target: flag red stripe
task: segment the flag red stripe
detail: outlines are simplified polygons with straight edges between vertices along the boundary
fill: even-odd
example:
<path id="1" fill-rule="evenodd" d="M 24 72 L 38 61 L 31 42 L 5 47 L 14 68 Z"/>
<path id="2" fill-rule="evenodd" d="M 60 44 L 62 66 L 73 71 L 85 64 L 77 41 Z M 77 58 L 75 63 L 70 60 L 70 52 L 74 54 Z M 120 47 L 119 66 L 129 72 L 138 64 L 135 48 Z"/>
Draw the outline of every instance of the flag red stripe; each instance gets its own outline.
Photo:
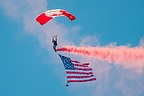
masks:
<path id="1" fill-rule="evenodd" d="M 83 63 L 83 65 L 89 65 L 89 63 Z"/>
<path id="2" fill-rule="evenodd" d="M 73 72 L 67 71 L 66 74 L 86 74 L 89 75 L 94 73 L 91 72 Z"/>
<path id="3" fill-rule="evenodd" d="M 94 76 L 95 75 L 92 75 L 88 76 L 67 76 L 67 78 L 89 78 Z"/>
<path id="4" fill-rule="evenodd" d="M 81 70 L 85 71 L 92 70 L 92 68 L 75 68 L 75 70 Z"/>
<path id="5" fill-rule="evenodd" d="M 72 82 L 84 82 L 93 81 L 97 79 L 95 78 L 91 78 L 93 79 L 81 80 L 70 80 L 66 81 L 69 83 Z"/>

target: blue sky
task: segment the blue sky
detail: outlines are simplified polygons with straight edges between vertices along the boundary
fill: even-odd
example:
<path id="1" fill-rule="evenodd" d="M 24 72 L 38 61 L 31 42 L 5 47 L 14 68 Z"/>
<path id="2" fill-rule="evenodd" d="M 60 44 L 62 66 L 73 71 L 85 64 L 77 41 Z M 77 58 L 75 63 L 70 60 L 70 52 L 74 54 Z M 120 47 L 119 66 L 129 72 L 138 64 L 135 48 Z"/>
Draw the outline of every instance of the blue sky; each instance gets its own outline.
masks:
<path id="1" fill-rule="evenodd" d="M 113 44 L 117 46 L 126 46 L 128 45 L 134 47 L 139 46 L 143 47 L 144 43 L 144 0 L 102 0 L 83 1 L 77 0 L 78 1 L 68 0 L 39 0 L 31 1 L 27 0 L 23 1 L 17 0 L 0 0 L 0 5 L 0 48 L 0 96 L 144 96 L 144 71 L 139 73 L 133 69 L 122 66 L 117 64 L 113 64 L 93 58 L 66 53 L 62 53 L 81 61 L 90 62 L 97 80 L 95 82 L 81 83 L 72 83 L 68 88 L 64 86 L 66 81 L 65 72 L 62 63 L 56 53 L 52 50 L 51 37 L 56 34 L 58 35 L 58 47 L 71 44 L 72 45 L 87 45 L 95 47 L 96 45 L 102 46 L 106 46 L 110 44 Z M 57 8 L 64 9 L 74 14 L 77 18 L 76 20 L 71 22 L 68 18 L 62 17 L 56 18 L 48 23 L 44 26 L 39 25 L 34 19 L 41 13 L 49 9 L 55 9 Z"/>

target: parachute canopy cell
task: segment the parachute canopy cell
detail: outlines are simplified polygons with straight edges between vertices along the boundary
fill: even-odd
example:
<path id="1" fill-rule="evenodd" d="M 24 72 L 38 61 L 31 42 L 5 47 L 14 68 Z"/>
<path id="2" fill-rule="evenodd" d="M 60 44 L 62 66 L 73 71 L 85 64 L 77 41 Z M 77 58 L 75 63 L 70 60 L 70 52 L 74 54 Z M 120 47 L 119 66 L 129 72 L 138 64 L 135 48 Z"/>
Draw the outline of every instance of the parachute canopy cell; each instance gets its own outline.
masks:
<path id="1" fill-rule="evenodd" d="M 67 17 L 72 21 L 76 19 L 76 17 L 70 13 L 65 10 L 59 9 L 52 9 L 54 10 L 49 10 L 39 15 L 36 19 L 36 21 L 40 23 L 42 25 L 46 24 L 48 21 L 56 17 L 61 16 L 66 16 Z"/>

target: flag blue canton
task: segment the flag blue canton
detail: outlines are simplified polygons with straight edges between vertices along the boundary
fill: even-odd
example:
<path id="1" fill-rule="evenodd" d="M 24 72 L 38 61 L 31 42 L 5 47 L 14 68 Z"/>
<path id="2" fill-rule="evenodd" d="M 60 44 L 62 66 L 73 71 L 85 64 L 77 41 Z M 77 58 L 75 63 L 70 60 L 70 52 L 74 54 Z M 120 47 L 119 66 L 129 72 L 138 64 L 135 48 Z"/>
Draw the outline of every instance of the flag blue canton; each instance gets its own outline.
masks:
<path id="1" fill-rule="evenodd" d="M 60 57 L 64 65 L 65 69 L 70 70 L 75 70 L 74 65 L 71 61 L 72 60 L 68 57 L 63 56 L 59 54 Z"/>

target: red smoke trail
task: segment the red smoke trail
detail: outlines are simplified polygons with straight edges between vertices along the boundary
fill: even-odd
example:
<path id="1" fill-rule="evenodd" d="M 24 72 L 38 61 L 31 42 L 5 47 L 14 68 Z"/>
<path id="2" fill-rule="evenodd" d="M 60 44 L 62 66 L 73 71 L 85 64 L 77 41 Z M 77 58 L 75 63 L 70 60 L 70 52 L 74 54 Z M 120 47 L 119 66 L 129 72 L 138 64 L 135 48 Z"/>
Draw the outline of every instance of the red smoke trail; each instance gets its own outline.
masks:
<path id="1" fill-rule="evenodd" d="M 126 65 L 128 67 L 130 67 L 137 68 L 135 67 L 142 68 L 144 67 L 144 48 L 140 47 L 132 47 L 132 48 L 125 46 L 113 47 L 115 46 L 111 47 L 79 47 L 71 46 L 67 46 L 63 48 L 58 48 L 57 51 L 63 51 L 70 52 L 76 54 L 80 54 L 89 56 L 93 56 L 97 58 L 102 60 L 106 60 L 111 63 L 113 62 L 114 63 Z"/>

